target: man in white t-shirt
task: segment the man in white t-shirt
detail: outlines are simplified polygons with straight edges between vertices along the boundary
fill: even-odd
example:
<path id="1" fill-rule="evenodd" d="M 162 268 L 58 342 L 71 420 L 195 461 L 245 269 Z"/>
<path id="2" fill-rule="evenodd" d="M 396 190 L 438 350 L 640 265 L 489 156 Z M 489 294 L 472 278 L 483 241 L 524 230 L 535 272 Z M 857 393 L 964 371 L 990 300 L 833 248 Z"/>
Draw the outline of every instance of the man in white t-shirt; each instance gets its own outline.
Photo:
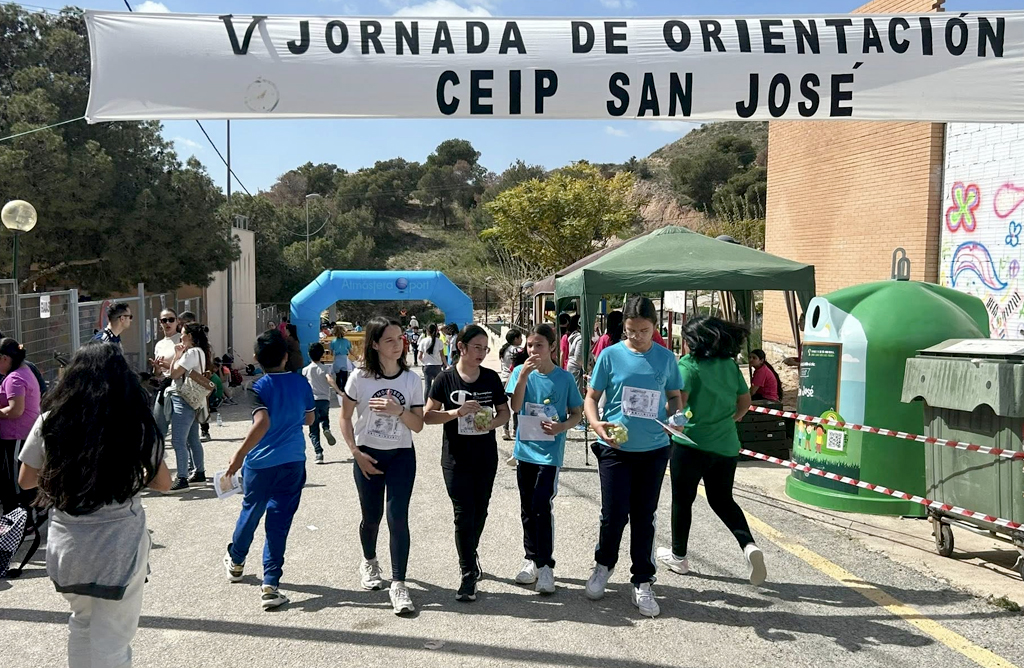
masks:
<path id="1" fill-rule="evenodd" d="M 175 357 L 175 346 L 180 343 L 179 323 L 176 312 L 168 308 L 161 311 L 159 320 L 163 336 L 155 345 L 154 358 L 150 361 L 154 374 L 161 382 L 154 408 L 154 416 L 159 429 L 166 436 L 168 426 L 164 406 L 164 391 L 170 383 L 169 379 L 170 369 Z"/>
<path id="2" fill-rule="evenodd" d="M 310 345 L 308 351 L 311 363 L 302 369 L 301 373 L 307 380 L 312 390 L 314 399 L 314 421 L 309 426 L 309 435 L 315 454 L 315 464 L 324 464 L 323 448 L 320 443 L 320 431 L 322 427 L 324 436 L 330 446 L 336 445 L 336 439 L 330 431 L 329 410 L 332 396 L 341 392 L 337 386 L 331 368 L 320 363 L 325 351 L 323 345 L 318 342 Z"/>

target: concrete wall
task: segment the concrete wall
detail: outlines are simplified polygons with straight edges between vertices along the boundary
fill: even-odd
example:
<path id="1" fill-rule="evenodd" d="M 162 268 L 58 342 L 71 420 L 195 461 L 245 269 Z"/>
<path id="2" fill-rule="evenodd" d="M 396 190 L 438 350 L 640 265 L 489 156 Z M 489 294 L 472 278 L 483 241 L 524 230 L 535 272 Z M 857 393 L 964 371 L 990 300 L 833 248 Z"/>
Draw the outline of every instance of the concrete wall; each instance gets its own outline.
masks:
<path id="1" fill-rule="evenodd" d="M 256 291 L 255 274 L 256 270 L 254 236 L 251 230 L 235 228 L 233 232 L 241 247 L 241 256 L 232 264 L 233 280 L 233 338 L 232 347 L 235 351 L 236 362 L 251 361 L 256 337 Z M 211 345 L 215 356 L 221 356 L 227 349 L 227 271 L 217 273 L 207 291 L 207 314 Z"/>
<path id="2" fill-rule="evenodd" d="M 944 177 L 939 218 L 941 232 L 940 283 L 983 299 L 989 312 L 992 338 L 1024 338 L 1024 283 L 1020 274 L 1024 256 L 1021 231 L 1024 224 L 1024 124 L 957 124 L 947 125 Z"/>
<path id="3" fill-rule="evenodd" d="M 890 278 L 893 249 L 904 247 L 912 263 L 912 279 L 936 282 L 938 275 L 938 247 L 943 155 L 943 124 L 922 123 L 813 122 L 783 121 L 769 123 L 768 176 L 766 227 L 766 252 L 815 265 L 818 295 L 856 284 Z M 763 339 L 768 342 L 793 344 L 782 294 L 765 292 Z M 877 0 L 857 9 L 855 13 L 919 13 L 933 11 L 942 4 L 931 0 Z"/>

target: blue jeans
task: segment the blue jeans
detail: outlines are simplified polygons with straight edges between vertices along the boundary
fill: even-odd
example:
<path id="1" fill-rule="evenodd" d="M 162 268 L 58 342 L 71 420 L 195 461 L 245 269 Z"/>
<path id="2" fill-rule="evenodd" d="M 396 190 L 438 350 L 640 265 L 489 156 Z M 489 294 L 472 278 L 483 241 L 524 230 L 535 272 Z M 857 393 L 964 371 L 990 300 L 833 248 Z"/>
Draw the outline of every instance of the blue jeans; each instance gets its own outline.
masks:
<path id="1" fill-rule="evenodd" d="M 330 404 L 330 400 L 315 400 L 314 413 L 314 421 L 309 426 L 309 435 L 315 454 L 319 455 L 323 453 L 323 449 L 320 442 L 320 435 L 321 425 L 325 432 L 330 431 L 329 412 Z"/>
<path id="2" fill-rule="evenodd" d="M 199 423 L 196 411 L 179 395 L 171 395 L 164 399 L 172 402 L 171 434 L 173 448 L 175 453 L 178 478 L 189 478 L 189 462 L 190 458 L 195 471 L 205 471 L 203 447 L 199 437 Z"/>
<path id="3" fill-rule="evenodd" d="M 244 563 L 260 520 L 266 512 L 265 532 L 266 536 L 263 558 L 263 584 L 277 587 L 281 578 L 287 539 L 294 515 L 297 510 L 306 478 L 305 461 L 299 461 L 258 469 L 243 466 L 242 474 L 244 495 L 242 507 L 228 551 L 234 564 Z"/>

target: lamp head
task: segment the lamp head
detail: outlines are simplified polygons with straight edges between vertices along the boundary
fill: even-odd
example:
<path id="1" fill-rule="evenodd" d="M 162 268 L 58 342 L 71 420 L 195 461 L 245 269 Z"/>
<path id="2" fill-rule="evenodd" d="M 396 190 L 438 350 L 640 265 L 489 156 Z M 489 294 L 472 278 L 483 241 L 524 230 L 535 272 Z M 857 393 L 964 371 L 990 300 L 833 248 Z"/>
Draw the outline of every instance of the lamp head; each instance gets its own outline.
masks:
<path id="1" fill-rule="evenodd" d="M 23 200 L 14 200 L 7 203 L 0 212 L 0 221 L 2 221 L 3 226 L 15 233 L 23 233 L 31 231 L 35 226 L 37 222 L 37 213 L 33 206 L 29 203 Z"/>

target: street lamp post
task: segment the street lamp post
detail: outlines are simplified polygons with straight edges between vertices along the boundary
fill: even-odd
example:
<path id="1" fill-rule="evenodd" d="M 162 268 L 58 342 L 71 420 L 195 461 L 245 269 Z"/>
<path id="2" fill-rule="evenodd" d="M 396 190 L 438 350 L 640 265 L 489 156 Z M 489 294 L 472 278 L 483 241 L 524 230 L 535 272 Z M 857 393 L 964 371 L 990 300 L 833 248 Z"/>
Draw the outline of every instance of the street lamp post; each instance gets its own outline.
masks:
<path id="1" fill-rule="evenodd" d="M 305 196 L 306 231 L 306 256 L 307 262 L 310 258 L 310 233 L 309 210 L 309 200 L 321 198 L 321 195 L 317 193 L 311 193 Z"/>
<path id="2" fill-rule="evenodd" d="M 13 272 L 16 289 L 20 287 L 18 280 L 19 235 L 31 231 L 37 223 L 37 214 L 35 208 L 29 203 L 23 200 L 14 200 L 7 203 L 0 212 L 0 220 L 5 228 L 11 231 L 14 235 L 13 252 Z"/>

